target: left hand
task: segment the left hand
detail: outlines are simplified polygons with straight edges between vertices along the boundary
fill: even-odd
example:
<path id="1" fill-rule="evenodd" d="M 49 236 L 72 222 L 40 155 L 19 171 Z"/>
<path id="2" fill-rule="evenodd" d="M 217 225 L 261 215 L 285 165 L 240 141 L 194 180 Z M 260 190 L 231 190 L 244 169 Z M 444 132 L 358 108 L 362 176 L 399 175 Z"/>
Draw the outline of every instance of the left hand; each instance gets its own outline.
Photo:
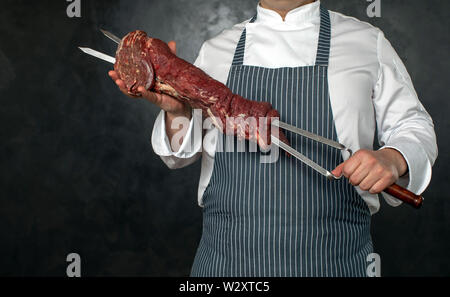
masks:
<path id="1" fill-rule="evenodd" d="M 359 186 L 361 190 L 368 191 L 373 194 L 377 194 L 396 182 L 398 178 L 406 173 L 408 168 L 407 164 L 401 153 L 394 149 L 387 148 L 378 151 L 360 150 L 347 160 L 334 169 L 332 172 L 335 176 L 341 176 L 342 174 L 349 179 L 350 183 L 355 186 Z"/>

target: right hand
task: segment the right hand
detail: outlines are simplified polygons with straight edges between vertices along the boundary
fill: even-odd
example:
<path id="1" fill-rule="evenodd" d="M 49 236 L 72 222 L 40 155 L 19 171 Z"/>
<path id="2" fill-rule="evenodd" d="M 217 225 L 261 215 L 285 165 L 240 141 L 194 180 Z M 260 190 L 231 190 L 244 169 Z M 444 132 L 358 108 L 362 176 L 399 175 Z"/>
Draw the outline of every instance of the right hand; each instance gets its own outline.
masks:
<path id="1" fill-rule="evenodd" d="M 146 90 L 144 86 L 139 86 L 138 89 L 140 96 L 134 96 L 129 94 L 125 85 L 124 81 L 120 79 L 117 72 L 113 70 L 108 72 L 109 75 L 123 93 L 129 97 L 133 98 L 137 98 L 141 97 L 144 98 L 158 106 L 162 109 L 166 111 L 168 117 L 173 118 L 179 116 L 183 116 L 191 119 L 191 107 L 187 104 L 182 102 L 171 96 L 165 94 L 161 94 L 154 92 Z M 176 44 L 174 41 L 170 41 L 168 45 L 172 52 L 172 53 L 176 54 Z"/>

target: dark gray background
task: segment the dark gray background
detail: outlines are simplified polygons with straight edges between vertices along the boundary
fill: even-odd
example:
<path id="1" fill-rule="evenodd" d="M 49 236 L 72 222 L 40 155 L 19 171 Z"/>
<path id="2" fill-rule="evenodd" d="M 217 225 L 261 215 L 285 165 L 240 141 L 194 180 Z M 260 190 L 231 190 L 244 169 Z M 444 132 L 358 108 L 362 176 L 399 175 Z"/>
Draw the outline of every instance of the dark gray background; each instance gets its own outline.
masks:
<path id="1" fill-rule="evenodd" d="M 201 210 L 195 202 L 200 168 L 198 163 L 185 169 L 170 172 L 153 152 L 150 143 L 151 130 L 159 109 L 147 102 L 129 99 L 121 95 L 107 75 L 110 65 L 84 55 L 76 48 L 79 44 L 114 54 L 114 45 L 99 33 L 98 28 L 103 27 L 122 35 L 138 28 L 166 41 L 173 39 L 178 41 L 179 56 L 193 62 L 203 41 L 214 36 L 224 29 L 253 15 L 257 1 L 184 0 L 146 1 L 82 1 L 82 18 L 69 19 L 66 15 L 66 1 L 16 1 L 2 1 L 0 13 L 0 228 L 0 275 L 65 276 L 67 253 L 78 252 L 82 259 L 82 276 L 97 276 L 101 275 L 178 276 L 188 275 L 201 233 Z M 367 0 L 328 0 L 323 2 L 328 8 L 368 21 L 382 29 L 406 64 L 422 102 L 434 119 L 440 151 L 423 209 L 417 211 L 407 206 L 393 209 L 383 202 L 380 212 L 373 217 L 373 237 L 376 251 L 381 255 L 383 276 L 441 276 L 450 274 L 450 232 L 448 184 L 449 106 L 448 100 L 449 66 L 449 20 L 450 2 L 442 0 L 382 0 L 382 19 L 369 19 L 366 15 Z"/>

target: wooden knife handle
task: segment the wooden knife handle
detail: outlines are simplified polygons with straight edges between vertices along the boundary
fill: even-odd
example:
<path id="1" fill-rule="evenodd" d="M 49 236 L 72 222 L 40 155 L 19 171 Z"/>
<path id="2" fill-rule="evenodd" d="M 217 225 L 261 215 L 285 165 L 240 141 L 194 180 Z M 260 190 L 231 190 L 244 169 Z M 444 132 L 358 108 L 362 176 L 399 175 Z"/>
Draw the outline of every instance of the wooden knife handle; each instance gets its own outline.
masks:
<path id="1" fill-rule="evenodd" d="M 398 199 L 404 202 L 413 206 L 414 208 L 419 209 L 422 205 L 424 199 L 421 195 L 417 195 L 406 189 L 396 184 L 393 184 L 383 191 Z"/>

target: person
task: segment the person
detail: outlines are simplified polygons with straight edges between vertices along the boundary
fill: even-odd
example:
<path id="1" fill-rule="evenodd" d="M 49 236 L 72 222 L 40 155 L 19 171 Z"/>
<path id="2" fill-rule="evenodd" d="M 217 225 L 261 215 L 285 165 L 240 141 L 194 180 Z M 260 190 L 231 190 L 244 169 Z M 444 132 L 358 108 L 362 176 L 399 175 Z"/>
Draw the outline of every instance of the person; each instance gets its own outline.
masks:
<path id="1" fill-rule="evenodd" d="M 294 158 L 280 154 L 278 161 L 270 164 L 260 162 L 261 153 L 216 151 L 215 146 L 202 146 L 202 137 L 194 138 L 195 131 L 202 128 L 202 118 L 187 105 L 169 96 L 152 93 L 140 87 L 141 95 L 163 109 L 155 122 L 152 138 L 153 149 L 171 169 L 190 165 L 200 158 L 202 163 L 198 195 L 199 205 L 203 207 L 203 231 L 190 276 L 366 276 L 367 257 L 373 250 L 370 229 L 371 216 L 380 209 L 378 194 L 395 182 L 418 194 L 423 192 L 430 182 L 432 167 L 437 156 L 436 138 L 432 119 L 419 100 L 405 66 L 380 29 L 351 17 L 326 10 L 319 1 L 295 0 L 260 0 L 255 17 L 232 27 L 203 44 L 195 65 L 217 80 L 223 82 L 235 93 L 252 100 L 268 101 L 280 112 L 281 120 L 295 126 L 343 143 L 356 153 L 351 157 L 291 133 L 286 134 L 293 147 L 326 168 L 334 169 L 332 173 L 338 176 L 342 174 L 347 178 L 331 182 Z M 223 137 L 217 129 L 210 128 L 202 135 L 216 143 Z M 173 123 L 177 117 L 189 118 L 189 127 L 183 130 Z M 110 75 L 124 94 L 127 89 L 113 70 Z M 401 202 L 382 192 L 388 204 L 398 206 Z M 381 145 L 381 149 L 373 150 L 375 136 Z M 178 132 L 184 136 L 178 141 L 172 141 Z M 169 41 L 169 46 L 174 53 L 177 45 Z"/>

